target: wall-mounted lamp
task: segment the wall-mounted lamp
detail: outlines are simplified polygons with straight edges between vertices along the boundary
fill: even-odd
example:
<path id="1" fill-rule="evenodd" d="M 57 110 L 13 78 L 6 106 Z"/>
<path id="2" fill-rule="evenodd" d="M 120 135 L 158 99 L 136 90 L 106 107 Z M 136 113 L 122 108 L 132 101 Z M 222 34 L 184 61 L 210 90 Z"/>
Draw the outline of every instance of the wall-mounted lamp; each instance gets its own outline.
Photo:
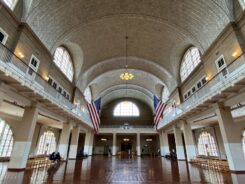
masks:
<path id="1" fill-rule="evenodd" d="M 237 57 L 241 55 L 242 52 L 240 48 L 237 48 L 232 54 L 233 57 Z"/>
<path id="2" fill-rule="evenodd" d="M 24 52 L 22 52 L 17 48 L 14 53 L 15 53 L 16 56 L 22 59 L 23 58 L 26 56 L 22 53 Z"/>
<path id="3" fill-rule="evenodd" d="M 48 73 L 47 75 L 45 72 L 42 76 L 45 81 L 48 81 L 49 79 Z"/>
<path id="4" fill-rule="evenodd" d="M 238 52 L 236 51 L 232 53 L 233 58 L 234 57 L 237 57 L 238 56 Z"/>

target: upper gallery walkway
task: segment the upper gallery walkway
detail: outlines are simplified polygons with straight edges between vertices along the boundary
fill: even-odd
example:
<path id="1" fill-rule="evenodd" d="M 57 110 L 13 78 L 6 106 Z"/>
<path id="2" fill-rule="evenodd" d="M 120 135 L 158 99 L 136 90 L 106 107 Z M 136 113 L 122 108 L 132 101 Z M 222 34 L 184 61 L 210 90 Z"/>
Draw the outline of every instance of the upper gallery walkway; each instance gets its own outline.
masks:
<path id="1" fill-rule="evenodd" d="M 212 109 L 212 106 L 217 103 L 224 103 L 225 106 L 229 106 L 231 107 L 241 102 L 241 99 L 245 99 L 245 95 L 244 91 L 245 87 L 245 61 L 244 54 L 243 54 L 233 61 L 222 70 L 210 79 L 207 79 L 206 84 L 185 101 L 183 103 L 174 105 L 168 105 L 163 115 L 163 119 L 159 123 L 158 129 L 164 128 L 182 119 L 187 119 L 200 113 L 207 110 Z"/>
<path id="2" fill-rule="evenodd" d="M 25 106 L 34 101 L 40 105 L 40 110 L 52 112 L 53 114 L 57 114 L 80 123 L 87 127 L 92 127 L 91 120 L 88 111 L 86 107 L 82 110 L 72 103 L 56 90 L 40 75 L 14 54 L 7 48 L 4 45 L 0 44 L 0 76 L 1 86 L 0 90 L 6 94 L 15 101 L 19 101 L 21 105 Z"/>

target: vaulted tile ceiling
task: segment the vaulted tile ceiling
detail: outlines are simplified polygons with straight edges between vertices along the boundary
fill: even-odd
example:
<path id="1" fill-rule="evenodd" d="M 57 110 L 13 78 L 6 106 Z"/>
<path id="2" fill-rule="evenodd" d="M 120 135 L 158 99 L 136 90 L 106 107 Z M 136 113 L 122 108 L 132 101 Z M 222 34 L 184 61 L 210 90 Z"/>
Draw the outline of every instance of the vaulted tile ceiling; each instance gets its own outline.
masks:
<path id="1" fill-rule="evenodd" d="M 184 52 L 189 46 L 194 45 L 198 47 L 202 53 L 206 50 L 228 23 L 233 20 L 233 3 L 229 0 L 75 0 L 33 0 L 32 5 L 24 16 L 27 22 L 45 45 L 53 54 L 58 45 L 65 45 L 71 53 L 74 61 L 76 75 L 75 80 L 76 84 L 83 92 L 87 86 L 91 86 L 94 98 L 98 96 L 103 96 L 105 101 L 109 101 L 108 95 L 114 98 L 123 97 L 126 86 L 124 82 L 119 79 L 119 75 L 122 71 L 125 64 L 125 35 L 129 36 L 128 43 L 128 64 L 135 76 L 134 80 L 128 82 L 127 86 L 130 96 L 141 99 L 149 102 L 153 94 L 158 94 L 157 86 L 161 85 L 169 89 L 170 92 L 179 84 L 179 71 L 181 59 Z"/>

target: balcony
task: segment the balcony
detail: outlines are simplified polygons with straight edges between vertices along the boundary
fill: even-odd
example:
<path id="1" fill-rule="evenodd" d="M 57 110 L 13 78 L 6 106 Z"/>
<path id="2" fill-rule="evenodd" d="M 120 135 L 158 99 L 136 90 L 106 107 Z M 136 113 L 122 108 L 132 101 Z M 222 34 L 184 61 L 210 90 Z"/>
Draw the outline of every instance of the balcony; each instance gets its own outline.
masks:
<path id="1" fill-rule="evenodd" d="M 71 119 L 75 119 L 84 123 L 91 127 L 92 125 L 90 117 L 87 109 L 85 106 L 82 111 L 77 106 L 73 104 L 66 98 L 56 90 L 52 86 L 48 84 L 46 80 L 32 69 L 24 62 L 16 56 L 7 48 L 4 45 L 0 44 L 0 70 L 4 75 L 9 77 L 2 77 L 1 80 L 7 83 L 10 79 L 17 82 L 17 86 L 24 88 L 29 89 L 31 93 L 35 96 L 38 96 L 39 101 L 45 102 L 47 109 L 52 111 L 57 109 L 56 113 L 61 112 Z"/>
<path id="2" fill-rule="evenodd" d="M 136 133 L 152 134 L 156 134 L 158 132 L 154 129 L 153 125 L 101 125 L 99 131 L 100 134 L 106 133 L 112 133 L 112 132 L 124 134 L 127 133 L 135 134 Z"/>
<path id="3" fill-rule="evenodd" d="M 245 87 L 243 79 L 245 79 L 245 64 L 244 53 L 228 65 L 228 66 L 218 73 L 211 79 L 201 88 L 196 92 L 189 98 L 181 104 L 174 107 L 167 107 L 163 115 L 163 117 L 158 126 L 158 130 L 178 120 L 186 117 L 194 113 L 199 112 L 203 110 L 207 110 L 210 106 L 212 104 L 219 102 L 224 102 L 228 98 L 229 98 L 238 91 Z"/>
<path id="4" fill-rule="evenodd" d="M 153 126 L 149 125 L 100 125 L 100 128 L 112 128 L 124 130 L 130 130 L 140 128 L 147 128 L 152 129 L 155 127 L 152 125 Z"/>

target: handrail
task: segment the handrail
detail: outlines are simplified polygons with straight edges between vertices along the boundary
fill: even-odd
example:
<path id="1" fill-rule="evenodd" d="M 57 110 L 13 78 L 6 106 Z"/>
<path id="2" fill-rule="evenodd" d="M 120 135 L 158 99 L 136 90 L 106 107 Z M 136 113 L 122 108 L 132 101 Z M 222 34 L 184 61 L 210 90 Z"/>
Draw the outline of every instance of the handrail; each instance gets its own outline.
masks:
<path id="1" fill-rule="evenodd" d="M 214 96 L 229 87 L 233 85 L 238 81 L 244 78 L 245 78 L 245 54 L 241 54 L 240 56 L 235 59 L 230 63 L 222 70 L 216 74 L 209 80 L 203 86 L 185 101 L 181 104 L 175 107 L 166 109 L 166 110 L 163 115 L 164 118 L 163 118 L 159 124 L 160 128 L 164 126 L 173 121 L 184 114 L 189 110 L 193 108 L 207 100 L 212 98 L 212 96 Z M 227 70 L 229 74 L 225 75 L 224 74 L 225 70 Z"/>
<path id="2" fill-rule="evenodd" d="M 52 102 L 56 103 L 59 106 L 64 108 L 69 112 L 78 117 L 84 121 L 91 123 L 91 120 L 89 115 L 87 109 L 86 109 L 82 112 L 77 106 L 73 104 L 66 98 L 56 90 L 38 73 L 33 70 L 32 71 L 32 75 L 29 75 L 28 72 L 31 68 L 22 60 L 13 53 L 12 51 L 2 44 L 0 44 L 0 70 L 4 71 L 6 75 L 10 75 L 17 80 L 24 86 L 25 85 L 29 88 L 33 90 L 34 92 L 39 94 Z"/>
<path id="3" fill-rule="evenodd" d="M 245 54 L 242 54 L 233 60 L 227 65 L 226 66 L 226 67 L 222 69 L 222 70 L 218 72 L 214 75 L 212 76 L 213 77 L 208 80 L 207 81 L 207 82 L 198 89 L 197 88 L 196 92 L 200 90 L 207 84 L 211 81 L 217 76 L 225 70 L 236 61 L 238 60 L 236 59 L 238 59 L 243 55 Z M 196 93 L 192 93 L 184 102 L 187 101 L 190 97 L 194 95 Z"/>
<path id="4" fill-rule="evenodd" d="M 100 125 L 100 128 L 118 128 L 125 129 L 123 128 L 127 129 L 128 127 L 128 129 L 141 128 L 154 128 L 154 125 L 126 125 L 128 126 L 122 125 Z"/>

